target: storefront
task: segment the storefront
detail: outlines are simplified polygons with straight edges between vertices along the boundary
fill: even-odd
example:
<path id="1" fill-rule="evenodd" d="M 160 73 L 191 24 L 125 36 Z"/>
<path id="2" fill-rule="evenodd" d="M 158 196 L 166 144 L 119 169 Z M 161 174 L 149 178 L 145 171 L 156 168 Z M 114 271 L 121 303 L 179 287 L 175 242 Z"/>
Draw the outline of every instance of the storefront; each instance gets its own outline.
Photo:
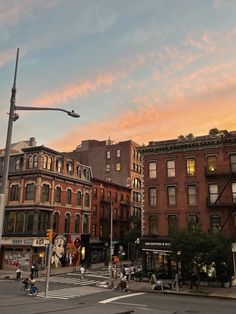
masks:
<path id="1" fill-rule="evenodd" d="M 166 238 L 150 237 L 141 237 L 142 259 L 142 263 L 143 271 L 148 273 L 152 273 L 154 271 L 166 275 L 164 276 L 173 277 L 176 271 L 176 263 L 171 258 L 171 245 L 170 241 Z"/>
<path id="2" fill-rule="evenodd" d="M 28 271 L 33 263 L 37 264 L 39 269 L 45 269 L 45 257 L 46 259 L 45 250 L 47 243 L 48 245 L 48 240 L 41 238 L 2 238 L 2 269 L 16 269 L 19 265 L 24 270 Z"/>

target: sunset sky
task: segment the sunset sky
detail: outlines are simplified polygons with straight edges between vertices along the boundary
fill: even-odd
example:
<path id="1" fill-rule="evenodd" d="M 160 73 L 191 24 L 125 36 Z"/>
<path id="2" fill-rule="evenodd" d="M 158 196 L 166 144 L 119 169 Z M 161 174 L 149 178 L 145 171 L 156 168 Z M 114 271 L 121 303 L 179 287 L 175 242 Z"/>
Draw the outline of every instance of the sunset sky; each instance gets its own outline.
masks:
<path id="1" fill-rule="evenodd" d="M 78 119 L 74 119 L 60 112 L 42 111 L 19 111 L 20 119 L 14 122 L 12 143 L 35 137 L 38 145 L 44 145 L 59 151 L 73 150 L 82 140 L 91 139 L 104 140 L 110 138 L 116 142 L 131 139 L 140 144 L 148 144 L 149 141 L 170 139 L 191 133 L 195 135 L 206 135 L 213 126 L 219 129 L 236 130 L 236 0 L 0 0 L 0 149 L 5 147 L 10 98 L 13 81 L 16 53 L 17 48 L 20 48 L 17 83 L 16 106 L 36 106 L 62 108 L 76 111 L 82 116 Z"/>

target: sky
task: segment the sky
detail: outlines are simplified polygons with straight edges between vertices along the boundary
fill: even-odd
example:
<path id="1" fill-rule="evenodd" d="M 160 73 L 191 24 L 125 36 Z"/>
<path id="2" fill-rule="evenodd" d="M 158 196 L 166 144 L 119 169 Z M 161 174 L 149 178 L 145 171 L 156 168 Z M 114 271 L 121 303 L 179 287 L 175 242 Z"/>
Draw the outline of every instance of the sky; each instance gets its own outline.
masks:
<path id="1" fill-rule="evenodd" d="M 90 139 L 105 140 L 109 138 L 117 142 L 130 139 L 142 145 L 154 141 L 172 139 L 191 133 L 196 136 L 208 134 L 211 128 L 236 130 L 236 0 L 31 0 L 0 0 L 0 149 L 5 147 L 11 92 L 13 84 L 16 52 L 19 47 L 19 56 L 16 86 L 16 105 L 60 108 L 74 111 L 80 114 L 80 118 L 73 118 L 58 111 L 17 111 L 20 118 L 14 122 L 12 138 L 12 143 L 35 137 L 38 145 L 44 145 L 58 151 L 71 151 L 84 140 Z"/>

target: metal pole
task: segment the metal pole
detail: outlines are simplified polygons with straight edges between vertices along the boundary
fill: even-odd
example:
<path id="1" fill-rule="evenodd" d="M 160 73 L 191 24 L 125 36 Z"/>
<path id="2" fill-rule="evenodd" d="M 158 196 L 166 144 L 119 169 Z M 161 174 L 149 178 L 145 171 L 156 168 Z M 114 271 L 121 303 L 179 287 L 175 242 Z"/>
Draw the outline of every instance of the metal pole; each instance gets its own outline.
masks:
<path id="1" fill-rule="evenodd" d="M 52 245 L 51 241 L 49 241 L 47 261 L 47 266 L 46 281 L 45 294 L 45 298 L 49 297 L 48 296 L 49 284 L 50 271 L 51 261 L 52 249 Z"/>
<path id="2" fill-rule="evenodd" d="M 110 205 L 110 209 L 111 213 L 110 217 L 111 221 L 110 230 L 111 230 L 110 239 L 111 243 L 110 241 L 110 285 L 112 289 L 113 286 L 113 282 L 112 278 L 113 272 L 113 265 L 112 261 L 113 251 L 113 216 L 112 201 L 112 197 L 111 195 Z"/>
<path id="3" fill-rule="evenodd" d="M 1 249 L 2 237 L 3 231 L 5 204 L 5 197 L 8 178 L 9 170 L 10 153 L 10 149 L 12 134 L 15 107 L 16 93 L 16 81 L 18 64 L 19 48 L 17 48 L 16 62 L 15 67 L 14 81 L 12 89 L 10 104 L 10 109 L 8 122 L 8 126 L 6 142 L 4 160 L 4 164 L 2 180 L 0 198 L 0 251 Z"/>

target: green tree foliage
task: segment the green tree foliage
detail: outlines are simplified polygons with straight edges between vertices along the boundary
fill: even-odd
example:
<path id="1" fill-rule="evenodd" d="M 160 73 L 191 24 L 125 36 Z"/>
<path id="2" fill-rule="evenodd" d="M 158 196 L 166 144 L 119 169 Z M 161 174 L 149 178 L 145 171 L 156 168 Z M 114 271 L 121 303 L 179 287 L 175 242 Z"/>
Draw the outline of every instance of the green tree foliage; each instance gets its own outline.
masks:
<path id="1" fill-rule="evenodd" d="M 229 269 L 230 261 L 231 242 L 220 232 L 216 233 L 204 233 L 198 224 L 182 229 L 175 229 L 171 230 L 170 236 L 173 255 L 172 256 L 176 261 L 181 262 L 182 267 L 186 273 L 190 273 L 193 268 L 196 267 L 198 271 L 204 265 L 209 265 L 214 262 L 216 266 L 217 275 L 220 276 L 224 272 Z"/>

